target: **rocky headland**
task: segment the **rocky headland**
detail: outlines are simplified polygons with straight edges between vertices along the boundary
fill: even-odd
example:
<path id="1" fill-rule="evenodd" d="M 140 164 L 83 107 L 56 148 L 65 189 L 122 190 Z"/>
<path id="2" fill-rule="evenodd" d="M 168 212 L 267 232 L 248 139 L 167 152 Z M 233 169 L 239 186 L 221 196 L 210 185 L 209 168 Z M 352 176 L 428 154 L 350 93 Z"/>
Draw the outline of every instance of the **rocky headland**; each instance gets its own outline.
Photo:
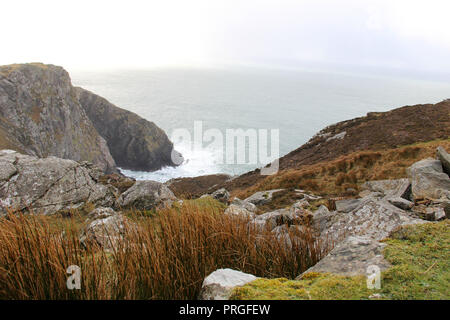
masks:
<path id="1" fill-rule="evenodd" d="M 164 166 L 174 166 L 171 156 L 174 147 L 164 132 L 153 123 L 142 118 L 131 112 L 118 108 L 99 96 L 81 88 L 74 88 L 69 75 L 62 67 L 37 63 L 30 64 L 0 66 L 0 149 L 10 149 L 25 154 L 42 158 L 53 156 L 64 159 L 91 162 L 106 173 L 118 173 L 118 167 L 137 170 L 150 171 L 157 170 Z"/>

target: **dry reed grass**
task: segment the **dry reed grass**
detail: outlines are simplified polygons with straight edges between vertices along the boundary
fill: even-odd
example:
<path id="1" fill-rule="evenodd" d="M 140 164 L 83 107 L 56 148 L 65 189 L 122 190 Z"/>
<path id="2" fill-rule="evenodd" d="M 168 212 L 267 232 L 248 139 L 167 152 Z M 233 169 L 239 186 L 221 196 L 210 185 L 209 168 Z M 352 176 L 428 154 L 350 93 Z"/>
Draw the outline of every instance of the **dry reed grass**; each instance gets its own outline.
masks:
<path id="1" fill-rule="evenodd" d="M 225 215 L 216 208 L 188 203 L 180 208 L 165 209 L 156 213 L 154 217 L 140 217 L 132 219 L 134 228 L 127 227 L 124 238 L 113 251 L 108 252 L 93 246 L 84 247 L 80 245 L 78 220 L 72 216 L 55 222 L 53 218 L 12 213 L 0 220 L 0 299 L 194 299 L 198 297 L 203 279 L 210 273 L 219 268 L 232 268 L 263 277 L 280 277 L 293 278 L 317 262 L 327 251 L 327 246 L 315 239 L 310 232 L 289 234 L 293 246 L 286 246 L 285 240 L 268 231 L 258 231 L 245 220 Z M 68 290 L 66 286 L 67 267 L 71 265 L 78 265 L 82 272 L 82 290 Z"/>

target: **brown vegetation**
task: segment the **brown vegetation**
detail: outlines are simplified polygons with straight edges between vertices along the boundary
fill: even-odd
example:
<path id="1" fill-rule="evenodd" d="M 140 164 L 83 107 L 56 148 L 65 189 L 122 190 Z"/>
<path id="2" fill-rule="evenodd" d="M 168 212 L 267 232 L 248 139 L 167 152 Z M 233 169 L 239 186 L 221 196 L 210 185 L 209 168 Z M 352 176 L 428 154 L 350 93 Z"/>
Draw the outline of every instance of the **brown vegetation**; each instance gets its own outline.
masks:
<path id="1" fill-rule="evenodd" d="M 230 176 L 225 174 L 215 174 L 213 175 L 209 175 L 201 176 L 193 178 L 181 178 L 173 179 L 168 182 L 169 187 L 175 195 L 175 196 L 188 199 L 199 197 L 207 192 L 212 188 L 216 186 L 224 183 L 231 178 Z"/>
<path id="2" fill-rule="evenodd" d="M 245 198 L 257 191 L 284 188 L 291 188 L 304 189 L 325 196 L 339 196 L 354 195 L 353 189 L 358 191 L 359 187 L 363 182 L 371 180 L 394 179 L 406 177 L 406 169 L 415 162 L 424 158 L 430 157 L 434 158 L 437 146 L 443 146 L 446 150 L 450 150 L 450 139 L 434 141 L 380 151 L 367 151 L 355 152 L 348 155 L 342 156 L 332 161 L 323 162 L 312 165 L 304 166 L 300 169 L 291 169 L 282 171 L 273 176 L 265 177 L 250 187 L 246 187 L 235 189 L 231 194 L 240 198 Z"/>
<path id="3" fill-rule="evenodd" d="M 387 112 L 369 113 L 367 116 L 341 122 L 326 128 L 308 142 L 280 159 L 280 170 L 299 170 L 304 171 L 307 166 L 328 162 L 349 154 L 353 154 L 365 151 L 380 152 L 389 149 L 396 149 L 403 146 L 430 141 L 448 139 L 450 135 L 450 99 L 433 105 L 431 104 L 401 107 Z M 242 175 L 220 186 L 225 188 L 229 191 L 247 189 L 251 188 L 266 177 L 261 175 L 259 169 Z M 307 181 L 303 179 L 302 183 L 307 187 L 320 188 L 314 181 Z M 345 131 L 345 136 L 342 140 L 338 139 L 328 139 Z M 342 181 L 344 185 L 352 183 L 350 178 L 350 182 Z"/>
<path id="4" fill-rule="evenodd" d="M 159 212 L 152 218 L 136 216 L 137 227 L 127 229 L 123 240 L 113 252 L 107 252 L 95 246 L 82 247 L 79 240 L 80 219 L 60 217 L 57 223 L 54 217 L 15 215 L 11 213 L 8 217 L 0 219 L 0 299 L 194 299 L 198 296 L 204 277 L 218 268 L 232 268 L 263 277 L 282 277 L 293 278 L 317 262 L 326 252 L 326 245 L 313 238 L 309 232 L 301 234 L 290 234 L 291 240 L 298 236 L 291 249 L 271 232 L 258 232 L 249 226 L 246 221 L 227 216 L 215 208 L 200 206 L 190 202 L 180 208 L 168 209 Z M 71 265 L 81 266 L 82 290 L 68 290 L 66 286 L 67 268 Z"/>

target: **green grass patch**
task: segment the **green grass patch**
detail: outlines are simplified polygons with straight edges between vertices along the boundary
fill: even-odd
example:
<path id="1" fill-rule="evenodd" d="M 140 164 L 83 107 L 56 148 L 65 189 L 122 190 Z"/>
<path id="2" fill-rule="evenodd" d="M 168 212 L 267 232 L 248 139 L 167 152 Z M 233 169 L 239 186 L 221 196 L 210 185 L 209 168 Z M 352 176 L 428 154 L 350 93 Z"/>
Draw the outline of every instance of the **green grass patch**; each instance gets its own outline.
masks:
<path id="1" fill-rule="evenodd" d="M 391 237 L 385 241 L 387 245 L 384 251 L 385 258 L 392 264 L 391 268 L 382 273 L 381 290 L 368 290 L 365 276 L 349 277 L 327 274 L 312 273 L 299 281 L 283 279 L 259 279 L 247 285 L 234 290 L 231 299 L 244 300 L 258 300 L 275 299 L 280 300 L 305 299 L 324 300 L 331 299 L 335 300 L 368 299 L 372 294 L 379 293 L 382 299 L 421 300 L 450 299 L 450 222 L 446 220 L 441 222 L 404 227 L 393 233 Z"/>
<path id="2" fill-rule="evenodd" d="M 223 212 L 226 208 L 227 206 L 223 203 L 209 196 L 203 198 L 183 200 L 183 205 L 192 206 L 196 207 L 200 209 L 212 209 L 216 211 L 220 211 Z"/>

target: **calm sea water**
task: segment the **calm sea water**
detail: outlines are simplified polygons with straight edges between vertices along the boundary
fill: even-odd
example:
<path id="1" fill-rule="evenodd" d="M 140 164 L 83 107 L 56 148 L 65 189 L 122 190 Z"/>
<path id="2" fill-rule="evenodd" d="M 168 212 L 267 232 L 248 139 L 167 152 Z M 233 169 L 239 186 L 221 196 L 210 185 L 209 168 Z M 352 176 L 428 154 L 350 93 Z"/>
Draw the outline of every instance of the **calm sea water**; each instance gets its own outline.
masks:
<path id="1" fill-rule="evenodd" d="M 450 83 L 426 81 L 414 79 L 332 73 L 258 69 L 188 69 L 160 68 L 149 70 L 129 70 L 94 72 L 71 72 L 73 84 L 90 90 L 104 97 L 118 106 L 136 113 L 146 119 L 154 122 L 171 137 L 173 130 L 184 127 L 193 133 L 194 121 L 203 121 L 204 130 L 211 128 L 217 128 L 225 134 L 225 129 L 280 129 L 280 155 L 284 155 L 305 143 L 317 132 L 330 124 L 360 116 L 372 111 L 386 111 L 400 106 L 425 103 L 435 103 L 450 97 Z M 150 173 L 125 171 L 124 173 L 139 179 L 149 179 L 163 181 L 176 177 L 185 177 L 216 173 L 240 174 L 261 165 L 224 165 L 215 163 L 214 149 L 194 152 L 189 145 L 176 144 L 176 148 L 181 151 L 186 159 L 184 164 L 176 168 L 164 168 L 159 171 Z"/>

